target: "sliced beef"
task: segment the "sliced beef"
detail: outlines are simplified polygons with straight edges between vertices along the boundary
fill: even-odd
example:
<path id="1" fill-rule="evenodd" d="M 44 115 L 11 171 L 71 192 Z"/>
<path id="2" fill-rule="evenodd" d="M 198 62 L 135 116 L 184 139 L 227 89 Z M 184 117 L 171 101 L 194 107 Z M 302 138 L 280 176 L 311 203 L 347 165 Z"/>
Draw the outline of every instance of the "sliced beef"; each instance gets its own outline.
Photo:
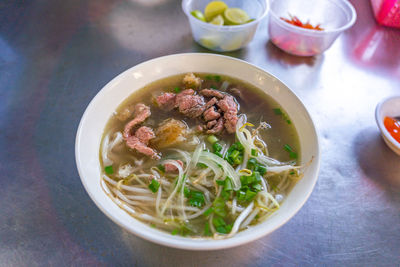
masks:
<path id="1" fill-rule="evenodd" d="M 193 73 L 189 73 L 185 75 L 183 79 L 183 83 L 186 87 L 187 88 L 197 88 L 201 86 L 202 80 L 198 77 L 196 77 Z"/>
<path id="2" fill-rule="evenodd" d="M 156 97 L 156 101 L 158 105 L 160 108 L 169 111 L 176 107 L 175 106 L 176 94 L 172 93 L 164 93 Z"/>
<path id="3" fill-rule="evenodd" d="M 224 94 L 223 94 L 219 91 L 211 89 L 204 89 L 200 91 L 200 94 L 206 97 L 216 97 L 220 99 L 222 99 L 224 96 Z"/>
<path id="4" fill-rule="evenodd" d="M 207 109 L 216 104 L 218 101 L 214 96 L 213 98 L 206 103 L 204 107 L 206 109 Z"/>
<path id="5" fill-rule="evenodd" d="M 195 128 L 196 131 L 198 132 L 202 132 L 203 131 L 205 126 L 201 125 L 197 125 Z"/>
<path id="6" fill-rule="evenodd" d="M 140 103 L 135 106 L 135 110 L 134 112 L 135 118 L 126 124 L 124 129 L 123 136 L 126 142 L 127 146 L 137 151 L 138 152 L 151 157 L 155 159 L 159 159 L 157 152 L 151 148 L 147 146 L 150 140 L 155 137 L 153 130 L 151 128 L 144 126 L 140 127 L 135 133 L 132 132 L 135 127 L 146 120 L 151 114 L 149 107 L 141 103 Z"/>
<path id="7" fill-rule="evenodd" d="M 223 99 L 219 101 L 217 105 L 219 106 L 224 113 L 224 121 L 225 119 L 224 125 L 225 127 L 229 133 L 234 133 L 236 129 L 236 125 L 238 120 L 237 113 L 238 111 L 238 107 L 233 97 L 229 95 L 225 95 Z"/>
<path id="8" fill-rule="evenodd" d="M 183 91 L 176 96 L 176 105 L 181 113 L 186 116 L 194 118 L 198 117 L 204 112 L 205 108 L 204 107 L 205 103 L 203 97 L 198 95 L 194 95 L 194 91 L 192 89 L 188 89 Z"/>
<path id="9" fill-rule="evenodd" d="M 166 163 L 164 164 L 165 170 L 165 172 L 174 172 L 178 171 L 178 168 L 174 165 L 170 163 Z M 183 166 L 183 162 L 180 160 L 175 160 L 177 164 L 178 163 L 182 168 Z"/>
<path id="10" fill-rule="evenodd" d="M 151 114 L 150 108 L 147 106 L 141 103 L 138 103 L 135 107 L 135 109 L 134 114 L 135 118 L 125 125 L 124 131 L 123 133 L 123 137 L 126 139 L 130 136 L 132 135 L 132 129 L 137 125 L 145 121 Z"/>
<path id="11" fill-rule="evenodd" d="M 153 131 L 150 127 L 145 126 L 141 126 L 135 133 L 135 135 L 143 144 L 148 145 L 150 140 L 156 137 Z"/>
<path id="12" fill-rule="evenodd" d="M 147 146 L 139 140 L 139 138 L 135 136 L 129 136 L 126 140 L 127 145 L 138 152 L 150 157 L 154 159 L 158 159 L 160 158 L 156 151 L 151 148 Z"/>
<path id="13" fill-rule="evenodd" d="M 219 118 L 215 125 L 209 130 L 206 132 L 209 134 L 217 134 L 221 133 L 224 127 L 223 119 L 221 118 Z"/>
<path id="14" fill-rule="evenodd" d="M 221 115 L 220 113 L 216 112 L 214 106 L 212 106 L 206 110 L 203 114 L 203 117 L 205 121 L 210 121 L 218 119 Z"/>
<path id="15" fill-rule="evenodd" d="M 207 129 L 211 129 L 213 126 L 217 124 L 217 120 L 212 120 L 214 121 L 209 121 L 207 124 Z"/>

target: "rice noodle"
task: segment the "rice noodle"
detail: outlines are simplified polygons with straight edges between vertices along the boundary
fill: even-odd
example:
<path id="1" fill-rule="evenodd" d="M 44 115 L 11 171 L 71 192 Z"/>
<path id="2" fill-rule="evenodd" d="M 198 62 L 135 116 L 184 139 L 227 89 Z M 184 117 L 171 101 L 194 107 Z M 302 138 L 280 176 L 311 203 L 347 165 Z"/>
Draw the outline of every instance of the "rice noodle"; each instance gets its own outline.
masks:
<path id="1" fill-rule="evenodd" d="M 242 224 L 240 227 L 240 229 L 243 229 L 249 225 L 257 215 L 260 211 L 260 208 L 258 207 L 256 207 L 249 215 L 246 219 Z"/>
<path id="2" fill-rule="evenodd" d="M 252 210 L 254 206 L 254 201 L 250 203 L 243 212 L 239 215 L 234 223 L 231 232 L 226 236 L 229 237 L 230 237 L 237 233 L 241 224 L 245 218 L 249 215 Z"/>

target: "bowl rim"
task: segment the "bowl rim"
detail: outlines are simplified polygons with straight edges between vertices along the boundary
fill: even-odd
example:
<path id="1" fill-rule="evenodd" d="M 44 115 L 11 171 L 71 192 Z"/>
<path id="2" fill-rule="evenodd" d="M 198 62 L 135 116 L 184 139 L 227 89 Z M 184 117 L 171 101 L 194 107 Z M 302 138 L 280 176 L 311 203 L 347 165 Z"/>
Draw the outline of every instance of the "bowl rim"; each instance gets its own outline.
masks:
<path id="1" fill-rule="evenodd" d="M 194 19 L 195 23 L 197 23 L 202 26 L 208 28 L 221 31 L 239 31 L 245 28 L 248 28 L 254 25 L 257 25 L 267 14 L 270 8 L 270 0 L 260 0 L 260 2 L 264 2 L 265 4 L 265 9 L 263 13 L 256 19 L 248 23 L 243 24 L 239 25 L 216 25 L 205 22 L 193 17 L 188 9 L 186 4 L 190 1 L 194 1 L 192 0 L 182 0 L 181 5 L 183 11 L 189 20 L 192 16 Z"/>
<path id="2" fill-rule="evenodd" d="M 303 34 L 313 36 L 317 36 L 326 35 L 332 33 L 339 33 L 346 30 L 352 26 L 355 22 L 357 18 L 357 14 L 355 9 L 354 7 L 349 1 L 345 0 L 338 0 L 334 1 L 328 0 L 322 0 L 324 1 L 328 1 L 337 4 L 337 2 L 343 3 L 350 11 L 351 15 L 350 21 L 343 26 L 338 28 L 334 29 L 325 30 L 321 31 L 299 27 L 293 25 L 283 21 L 278 16 L 274 11 L 272 7 L 273 3 L 274 2 L 279 0 L 271 0 L 270 9 L 270 17 L 274 19 L 279 25 L 289 30 L 298 32 L 298 34 Z"/>
<path id="3" fill-rule="evenodd" d="M 396 99 L 400 102 L 400 95 L 396 95 L 394 96 L 386 97 L 377 104 L 375 111 L 375 119 L 379 129 L 384 138 L 388 141 L 400 152 L 400 143 L 393 138 L 384 125 L 384 123 L 382 119 L 382 107 L 386 104 L 391 100 Z M 399 113 L 400 115 L 400 111 L 399 109 Z"/>
<path id="4" fill-rule="evenodd" d="M 95 204 L 106 216 L 123 229 L 139 237 L 157 244 L 180 249 L 189 250 L 201 251 L 225 249 L 242 245 L 251 242 L 267 235 L 275 231 L 286 223 L 298 213 L 310 196 L 314 189 L 319 176 L 320 164 L 320 142 L 317 128 L 312 117 L 299 97 L 283 82 L 275 76 L 263 69 L 243 60 L 227 56 L 210 53 L 178 53 L 151 59 L 138 64 L 124 71 L 116 76 L 103 87 L 89 103 L 83 114 L 78 127 L 75 142 L 75 158 L 78 171 L 81 181 L 85 189 L 89 196 Z M 188 244 L 195 239 L 182 237 L 182 241 L 178 242 L 171 239 L 162 237 L 161 235 L 156 237 L 149 231 L 140 232 L 126 227 L 118 217 L 109 213 L 105 207 L 98 201 L 91 189 L 87 179 L 83 178 L 83 165 L 80 158 L 80 151 L 82 131 L 88 115 L 92 106 L 96 105 L 97 99 L 103 97 L 102 95 L 114 84 L 136 69 L 140 68 L 142 65 L 149 64 L 170 57 L 178 57 L 180 56 L 207 56 L 221 58 L 233 61 L 237 61 L 274 78 L 287 88 L 289 93 L 293 95 L 304 109 L 315 134 L 315 173 L 312 177 L 312 181 L 311 185 L 307 187 L 307 192 L 303 196 L 297 208 L 283 220 L 272 227 L 270 231 L 266 231 L 251 235 L 244 236 L 239 239 L 234 240 L 230 238 L 219 240 L 207 240 L 203 242 L 195 242 Z M 146 224 L 134 218 L 133 219 L 146 226 Z"/>

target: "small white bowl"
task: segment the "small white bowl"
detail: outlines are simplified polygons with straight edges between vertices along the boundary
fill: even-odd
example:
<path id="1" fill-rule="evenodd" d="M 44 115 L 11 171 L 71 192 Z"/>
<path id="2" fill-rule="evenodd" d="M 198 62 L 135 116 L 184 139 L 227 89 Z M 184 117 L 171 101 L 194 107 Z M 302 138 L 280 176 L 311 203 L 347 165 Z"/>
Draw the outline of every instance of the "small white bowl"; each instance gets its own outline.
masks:
<path id="1" fill-rule="evenodd" d="M 380 130 L 382 136 L 385 142 L 396 154 L 400 155 L 400 143 L 395 140 L 390 134 L 387 130 L 384 125 L 384 119 L 386 116 L 393 117 L 400 117 L 400 96 L 394 96 L 385 99 L 380 102 L 377 106 L 375 112 L 375 118 L 378 126 Z"/>
<path id="2" fill-rule="evenodd" d="M 224 2 L 230 7 L 240 8 L 246 11 L 250 17 L 255 20 L 245 24 L 230 26 L 219 26 L 204 22 L 191 15 L 191 11 L 195 10 L 199 10 L 203 12 L 210 0 L 182 0 L 182 9 L 188 18 L 194 40 L 202 46 L 214 51 L 224 52 L 237 50 L 245 46 L 253 39 L 260 21 L 265 17 L 268 11 L 268 0 L 253 0 L 249 1 L 235 0 L 225 0 Z"/>
<path id="3" fill-rule="evenodd" d="M 298 212 L 310 195 L 317 180 L 320 159 L 318 136 L 313 122 L 305 107 L 296 95 L 278 79 L 261 69 L 244 61 L 229 57 L 212 54 L 194 53 L 172 55 L 158 58 L 145 62 L 131 68 L 119 75 L 106 85 L 91 101 L 82 117 L 76 136 L 75 154 L 77 167 L 83 184 L 89 195 L 95 203 L 108 217 L 131 233 L 156 243 L 172 247 L 193 250 L 212 250 L 233 247 L 252 241 L 272 232 L 284 224 Z M 137 90 L 154 81 L 174 75 L 189 72 L 205 72 L 231 76 L 250 83 L 259 88 L 278 102 L 289 115 L 297 130 L 300 142 L 302 164 L 312 161 L 305 171 L 304 176 L 292 189 L 278 211 L 264 222 L 239 233 L 231 238 L 222 240 L 194 239 L 173 235 L 153 228 L 137 220 L 116 205 L 103 191 L 100 185 L 101 169 L 99 159 L 99 149 L 102 135 L 107 122 L 110 117 L 119 105 L 130 95 Z"/>

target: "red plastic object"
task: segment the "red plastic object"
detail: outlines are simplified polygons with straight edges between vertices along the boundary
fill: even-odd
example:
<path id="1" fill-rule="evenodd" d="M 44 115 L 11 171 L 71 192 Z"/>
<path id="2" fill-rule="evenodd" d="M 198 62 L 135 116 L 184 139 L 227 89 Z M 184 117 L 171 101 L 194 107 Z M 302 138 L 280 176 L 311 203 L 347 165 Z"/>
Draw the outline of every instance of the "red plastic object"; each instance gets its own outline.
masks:
<path id="1" fill-rule="evenodd" d="M 375 18 L 379 24 L 392 27 L 400 28 L 400 0 L 371 0 L 371 2 Z"/>

